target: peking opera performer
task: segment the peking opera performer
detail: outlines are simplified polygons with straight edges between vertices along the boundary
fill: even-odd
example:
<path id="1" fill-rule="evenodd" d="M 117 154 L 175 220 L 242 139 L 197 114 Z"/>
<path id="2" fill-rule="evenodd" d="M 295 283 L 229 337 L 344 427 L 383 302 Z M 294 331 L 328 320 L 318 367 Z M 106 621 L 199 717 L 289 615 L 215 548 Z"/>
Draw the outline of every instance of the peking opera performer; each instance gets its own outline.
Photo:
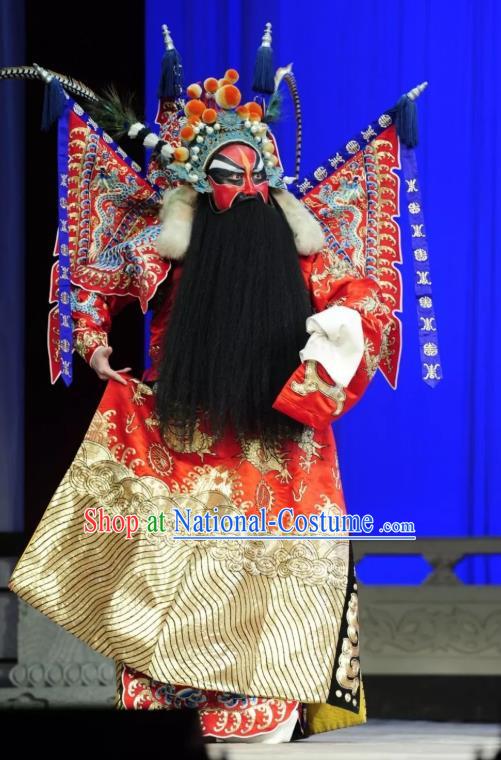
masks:
<path id="1" fill-rule="evenodd" d="M 359 655 L 358 596 L 350 541 L 345 537 L 285 540 L 273 529 L 251 538 L 174 537 L 173 510 L 250 516 L 264 509 L 269 523 L 286 506 L 295 514 L 340 516 L 346 513 L 332 426 L 361 398 L 378 368 L 395 388 L 399 361 L 401 293 L 398 208 L 401 105 L 387 112 L 302 182 L 298 178 L 299 141 L 295 178 L 285 178 L 271 124 L 279 117 L 279 87 L 291 90 L 299 116 L 299 99 L 290 67 L 270 73 L 271 35 L 267 24 L 256 66 L 253 100 L 243 102 L 235 69 L 182 88 L 180 58 L 167 31 L 155 134 L 115 98 L 98 96 L 81 83 L 37 67 L 37 74 L 46 81 L 47 110 L 58 120 L 60 215 L 52 274 L 48 340 L 52 381 L 71 382 L 74 349 L 107 384 L 87 433 L 9 580 L 11 591 L 117 664 L 117 709 L 198 709 L 204 735 L 218 740 L 279 742 L 367 721 Z M 108 336 L 112 321 L 123 308 L 136 301 L 151 314 L 149 352 L 151 363 L 140 378 L 114 367 Z M 84 531 L 84 514 L 100 509 L 111 517 L 138 515 L 140 527 L 130 539 L 117 532 Z M 153 151 L 145 174 L 109 135 L 136 138 Z M 165 515 L 166 531 L 147 530 L 148 519 Z"/>

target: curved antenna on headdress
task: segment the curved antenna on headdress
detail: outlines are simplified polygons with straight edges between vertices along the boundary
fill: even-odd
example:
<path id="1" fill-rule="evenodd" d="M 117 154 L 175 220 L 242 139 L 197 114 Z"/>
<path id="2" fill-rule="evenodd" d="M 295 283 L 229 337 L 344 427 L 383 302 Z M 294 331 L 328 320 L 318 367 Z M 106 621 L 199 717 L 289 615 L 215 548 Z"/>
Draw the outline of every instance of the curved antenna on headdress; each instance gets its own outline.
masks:
<path id="1" fill-rule="evenodd" d="M 275 84 L 274 93 L 277 93 L 279 87 L 282 81 L 285 81 L 293 100 L 294 106 L 296 125 L 295 167 L 295 173 L 293 177 L 284 177 L 285 184 L 291 184 L 299 179 L 300 173 L 301 156 L 302 150 L 302 117 L 300 100 L 297 85 L 294 74 L 292 72 L 292 62 L 288 66 L 277 69 L 274 80 Z"/>
<path id="2" fill-rule="evenodd" d="M 97 102 L 99 99 L 98 95 L 86 85 L 78 80 L 51 70 L 45 69 L 37 64 L 31 66 L 4 67 L 0 68 L 0 80 L 14 79 L 25 80 L 39 80 L 48 83 L 53 79 L 56 78 L 68 93 L 89 101 Z"/>
<path id="3" fill-rule="evenodd" d="M 65 97 L 61 91 L 62 87 L 65 92 L 82 100 L 86 101 L 85 109 L 91 118 L 98 123 L 100 127 L 117 139 L 123 136 L 132 124 L 138 121 L 133 105 L 134 96 L 131 92 L 125 100 L 120 96 L 112 84 L 100 96 L 82 82 L 73 78 L 45 68 L 36 63 L 31 66 L 5 67 L 0 69 L 0 79 L 37 80 L 46 84 L 46 90 L 44 98 L 42 129 L 47 130 L 62 113 Z M 59 84 L 59 88 L 53 86 Z"/>
<path id="4" fill-rule="evenodd" d="M 256 58 L 252 88 L 256 92 L 266 94 L 272 94 L 275 88 L 274 85 L 273 53 L 271 45 L 272 41 L 272 36 L 271 32 L 272 26 L 270 22 L 266 23 L 260 47 L 258 49 Z"/>
<path id="5" fill-rule="evenodd" d="M 182 92 L 182 65 L 180 55 L 176 49 L 169 29 L 166 24 L 162 24 L 162 31 L 165 48 L 165 52 L 162 60 L 160 80 L 157 95 L 158 99 L 165 99 L 173 101 L 179 98 Z"/>

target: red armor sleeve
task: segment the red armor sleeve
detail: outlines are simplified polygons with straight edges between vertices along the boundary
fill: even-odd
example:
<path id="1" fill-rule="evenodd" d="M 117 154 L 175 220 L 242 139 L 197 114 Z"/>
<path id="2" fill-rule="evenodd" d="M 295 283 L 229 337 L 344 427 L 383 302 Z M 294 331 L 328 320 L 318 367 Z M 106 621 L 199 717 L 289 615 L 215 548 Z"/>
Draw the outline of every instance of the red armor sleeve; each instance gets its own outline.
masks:
<path id="1" fill-rule="evenodd" d="M 111 328 L 112 318 L 131 302 L 137 300 L 134 295 L 115 296 L 103 295 L 94 291 L 89 291 L 73 285 L 71 294 L 72 302 L 73 336 L 75 349 L 89 364 L 96 347 L 108 345 L 108 334 Z"/>
<path id="2" fill-rule="evenodd" d="M 272 405 L 277 410 L 307 425 L 317 428 L 325 427 L 341 417 L 362 397 L 376 371 L 385 349 L 387 332 L 391 325 L 389 308 L 383 303 L 381 289 L 373 278 L 357 276 L 356 270 L 337 259 L 337 255 L 325 249 L 315 255 L 309 282 L 312 301 L 315 313 L 320 312 L 336 304 L 356 310 L 361 316 L 364 344 L 363 356 L 350 382 L 345 386 L 336 383 L 318 361 L 306 360 L 299 365 L 286 382 Z"/>

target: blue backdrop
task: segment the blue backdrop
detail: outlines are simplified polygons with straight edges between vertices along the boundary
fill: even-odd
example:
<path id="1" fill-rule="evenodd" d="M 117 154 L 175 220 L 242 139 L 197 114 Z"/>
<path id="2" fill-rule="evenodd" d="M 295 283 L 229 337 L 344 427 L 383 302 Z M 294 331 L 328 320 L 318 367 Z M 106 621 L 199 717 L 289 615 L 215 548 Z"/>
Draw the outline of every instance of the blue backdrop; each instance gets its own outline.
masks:
<path id="1" fill-rule="evenodd" d="M 283 0 L 269 0 L 266 6 L 245 0 L 167 4 L 158 0 L 146 0 L 147 115 L 152 124 L 156 106 L 155 95 L 162 52 L 161 24 L 167 22 L 183 60 L 186 85 L 210 75 L 221 76 L 229 66 L 239 69 L 244 97 L 250 98 L 253 62 L 265 22 L 272 21 L 275 66 L 293 63 L 303 106 L 304 153 L 301 176 L 311 171 L 356 132 L 397 101 L 401 94 L 426 79 L 431 84 L 419 101 L 420 141 L 417 154 L 430 249 L 430 259 L 444 378 L 434 390 L 421 381 L 410 247 L 404 233 L 404 343 L 398 391 L 393 392 L 378 373 L 361 403 L 335 425 L 346 501 L 350 512 L 373 513 L 377 520 L 414 520 L 418 536 L 479 536 L 501 534 L 501 460 L 497 432 L 501 417 L 497 382 L 501 373 L 498 343 L 501 321 L 497 292 L 500 245 L 495 224 L 500 212 L 499 196 L 500 164 L 494 147 L 501 145 L 500 98 L 501 66 L 495 34 L 501 23 L 500 5 L 495 0 L 446 2 L 434 0 L 360 0 L 355 4 L 343 1 L 293 5 Z M 420 563 L 373 562 L 363 579 L 410 582 L 424 574 Z M 294 123 L 291 107 L 288 120 L 276 131 L 287 174 L 293 174 Z M 465 581 L 492 581 L 499 564 L 478 559 L 462 566 Z"/>

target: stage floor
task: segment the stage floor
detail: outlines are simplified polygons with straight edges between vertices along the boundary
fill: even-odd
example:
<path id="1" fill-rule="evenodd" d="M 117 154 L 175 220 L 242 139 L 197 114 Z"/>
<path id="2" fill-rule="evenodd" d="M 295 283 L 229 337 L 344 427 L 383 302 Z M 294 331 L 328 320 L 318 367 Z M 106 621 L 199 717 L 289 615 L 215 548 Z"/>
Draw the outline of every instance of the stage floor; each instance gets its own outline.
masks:
<path id="1" fill-rule="evenodd" d="M 329 760 L 414 760 L 492 760 L 501 745 L 501 729 L 496 724 L 462 723 L 449 723 L 425 721 L 371 720 L 365 725 L 326 733 L 293 743 L 272 745 L 258 744 L 223 743 L 207 745 L 210 760 L 217 760 L 226 754 L 225 760 L 293 760 L 301 758 Z"/>

